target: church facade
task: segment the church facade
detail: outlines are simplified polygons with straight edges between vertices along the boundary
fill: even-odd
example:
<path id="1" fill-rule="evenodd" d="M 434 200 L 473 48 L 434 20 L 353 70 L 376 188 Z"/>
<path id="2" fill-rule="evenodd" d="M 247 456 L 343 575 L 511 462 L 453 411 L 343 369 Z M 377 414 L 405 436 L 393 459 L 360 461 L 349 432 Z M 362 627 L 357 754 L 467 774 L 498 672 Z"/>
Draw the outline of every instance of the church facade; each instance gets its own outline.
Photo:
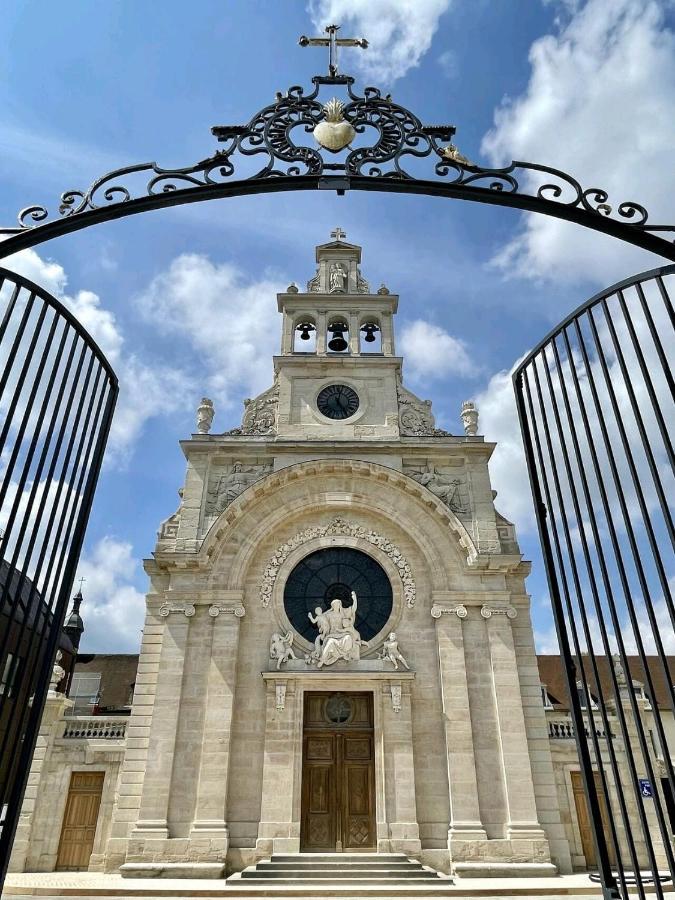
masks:
<path id="1" fill-rule="evenodd" d="M 210 433 L 214 407 L 205 399 L 199 409 L 198 432 L 181 444 L 188 463 L 179 509 L 161 525 L 153 557 L 144 563 L 150 582 L 141 651 L 123 758 L 115 768 L 114 802 L 104 829 L 106 838 L 91 866 L 132 876 L 166 874 L 218 877 L 280 852 L 404 852 L 439 870 L 464 875 L 570 872 L 570 850 L 561 819 L 525 582 L 530 566 L 521 556 L 513 526 L 496 510 L 487 467 L 494 446 L 478 434 L 478 413 L 472 403 L 463 404 L 461 435 L 437 429 L 430 405 L 404 387 L 393 327 L 399 299 L 384 286 L 372 292 L 361 272 L 361 250 L 337 230 L 333 240 L 316 248 L 317 271 L 303 292 L 293 285 L 277 297 L 282 326 L 281 354 L 274 358 L 274 384 L 246 404 L 241 427 L 224 434 Z"/>

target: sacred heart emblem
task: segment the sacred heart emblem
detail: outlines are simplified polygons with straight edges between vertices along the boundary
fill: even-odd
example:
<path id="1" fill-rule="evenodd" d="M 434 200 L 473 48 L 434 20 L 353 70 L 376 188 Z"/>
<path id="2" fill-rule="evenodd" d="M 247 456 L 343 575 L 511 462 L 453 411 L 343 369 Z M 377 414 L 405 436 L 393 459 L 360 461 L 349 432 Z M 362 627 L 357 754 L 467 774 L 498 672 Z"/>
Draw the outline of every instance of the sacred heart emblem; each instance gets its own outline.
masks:
<path id="1" fill-rule="evenodd" d="M 343 110 L 343 105 L 338 99 L 333 98 L 324 105 L 323 109 L 325 118 L 314 127 L 313 134 L 318 143 L 326 149 L 332 152 L 338 152 L 348 146 L 354 138 L 356 134 L 355 130 L 349 122 L 344 119 Z"/>

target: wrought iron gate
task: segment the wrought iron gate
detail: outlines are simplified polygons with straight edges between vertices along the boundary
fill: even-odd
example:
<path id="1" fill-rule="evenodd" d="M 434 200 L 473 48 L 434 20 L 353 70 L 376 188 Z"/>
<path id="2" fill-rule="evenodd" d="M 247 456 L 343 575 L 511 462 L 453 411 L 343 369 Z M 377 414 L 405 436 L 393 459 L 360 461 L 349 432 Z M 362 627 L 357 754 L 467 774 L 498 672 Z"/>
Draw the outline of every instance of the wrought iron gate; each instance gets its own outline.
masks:
<path id="1" fill-rule="evenodd" d="M 75 318 L 51 295 L 28 280 L 0 268 L 0 812 L 0 885 L 7 865 L 69 597 L 117 396 L 117 379 L 101 351 Z"/>
<path id="2" fill-rule="evenodd" d="M 675 735 L 667 730 L 662 711 L 675 712 L 675 608 L 671 591 L 675 577 L 675 534 L 672 509 L 675 487 L 672 435 L 675 431 L 675 388 L 672 371 L 675 360 L 675 265 L 638 275 L 591 298 L 550 333 L 514 372 L 514 385 L 559 642 L 566 671 L 582 773 L 594 825 L 599 874 L 607 897 L 627 898 L 629 888 L 643 898 L 646 884 L 655 882 L 657 896 L 664 896 L 660 878 L 674 878 L 675 782 L 672 757 L 675 753 Z M 611 811 L 607 829 L 602 830 L 601 802 Z"/>

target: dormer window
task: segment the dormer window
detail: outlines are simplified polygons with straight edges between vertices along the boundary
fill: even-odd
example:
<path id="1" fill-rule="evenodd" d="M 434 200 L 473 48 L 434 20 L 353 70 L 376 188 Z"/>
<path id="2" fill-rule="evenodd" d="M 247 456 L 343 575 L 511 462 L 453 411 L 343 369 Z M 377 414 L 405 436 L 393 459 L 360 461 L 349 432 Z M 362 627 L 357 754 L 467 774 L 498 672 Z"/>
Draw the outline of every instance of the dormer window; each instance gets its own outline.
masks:
<path id="1" fill-rule="evenodd" d="M 586 694 L 581 681 L 577 681 L 576 685 L 580 706 L 582 710 L 587 709 L 586 700 Z M 591 710 L 598 710 L 597 702 L 597 698 L 589 691 L 591 702 Z"/>
<path id="2" fill-rule="evenodd" d="M 550 695 L 548 693 L 546 684 L 541 684 L 540 686 L 542 702 L 543 705 L 546 710 L 553 710 L 554 708 Z"/>

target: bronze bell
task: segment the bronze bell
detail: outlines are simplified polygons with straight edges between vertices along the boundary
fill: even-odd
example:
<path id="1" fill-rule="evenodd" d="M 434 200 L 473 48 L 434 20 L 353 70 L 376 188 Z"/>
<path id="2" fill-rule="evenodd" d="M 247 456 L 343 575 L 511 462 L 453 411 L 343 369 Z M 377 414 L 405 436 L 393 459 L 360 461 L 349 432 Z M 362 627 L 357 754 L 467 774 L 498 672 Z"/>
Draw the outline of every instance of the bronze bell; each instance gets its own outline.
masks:
<path id="1" fill-rule="evenodd" d="M 343 352 L 349 347 L 344 337 L 343 333 L 346 327 L 344 324 L 336 323 L 329 328 L 329 329 L 333 335 L 332 339 L 328 342 L 328 349 L 334 352 Z"/>
<path id="2" fill-rule="evenodd" d="M 311 323 L 307 322 L 308 323 L 302 323 L 297 326 L 297 330 L 301 332 L 300 337 L 301 340 L 306 341 L 310 339 L 310 331 L 315 331 L 314 327 Z"/>
<path id="3" fill-rule="evenodd" d="M 375 332 L 380 330 L 378 326 L 374 323 L 367 323 L 362 326 L 361 331 L 365 333 L 365 337 L 364 338 L 365 342 L 370 343 L 374 342 L 376 340 L 375 336 Z"/>

